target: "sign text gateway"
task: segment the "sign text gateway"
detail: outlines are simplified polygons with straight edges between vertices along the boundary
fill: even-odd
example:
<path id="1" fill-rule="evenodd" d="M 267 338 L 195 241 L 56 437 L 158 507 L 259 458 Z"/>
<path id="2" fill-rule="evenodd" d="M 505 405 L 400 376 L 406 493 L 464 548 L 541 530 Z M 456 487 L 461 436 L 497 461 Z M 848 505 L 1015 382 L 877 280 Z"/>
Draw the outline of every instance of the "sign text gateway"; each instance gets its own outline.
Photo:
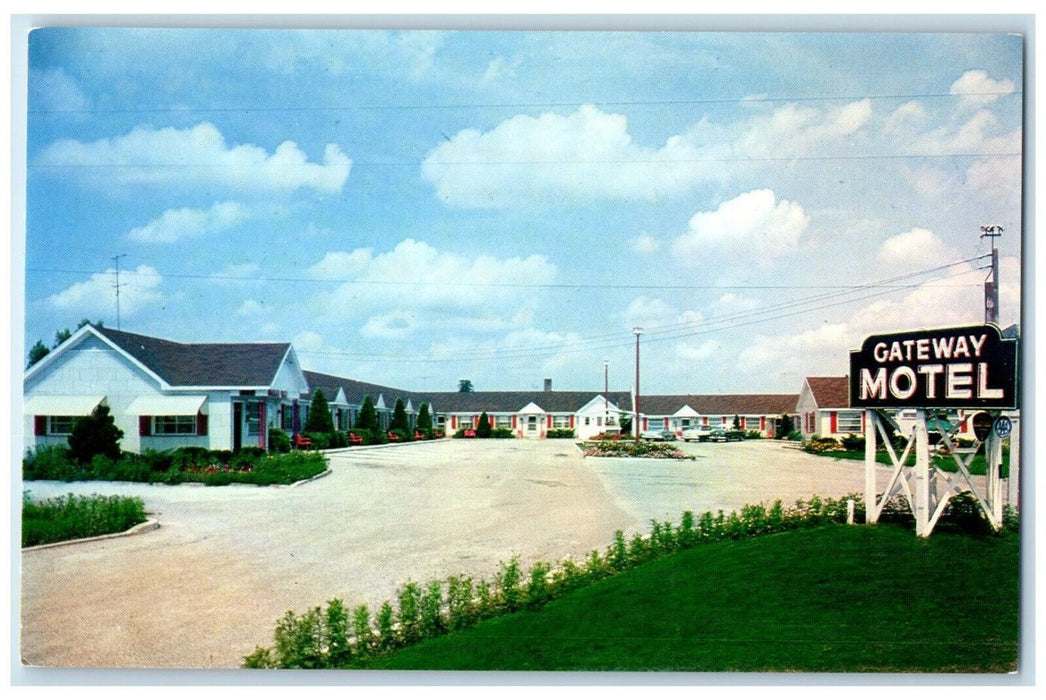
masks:
<path id="1" fill-rule="evenodd" d="M 1017 408 L 1017 344 L 1015 340 L 1004 339 L 996 325 L 985 325 L 905 332 L 867 337 L 860 350 L 850 353 L 849 393 L 851 406 L 862 408 Z"/>

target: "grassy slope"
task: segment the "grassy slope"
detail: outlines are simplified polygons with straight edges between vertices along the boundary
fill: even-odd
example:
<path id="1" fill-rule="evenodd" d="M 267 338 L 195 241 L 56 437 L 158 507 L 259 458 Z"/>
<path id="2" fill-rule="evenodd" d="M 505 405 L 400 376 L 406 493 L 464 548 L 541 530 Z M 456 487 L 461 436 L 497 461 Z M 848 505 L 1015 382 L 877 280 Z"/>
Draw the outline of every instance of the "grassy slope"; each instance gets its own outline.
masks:
<path id="1" fill-rule="evenodd" d="M 938 531 L 927 541 L 917 539 L 910 529 L 883 524 L 873 527 L 826 527 L 704 546 L 644 566 L 565 596 L 538 611 L 519 613 L 407 649 L 379 661 L 374 667 L 394 669 L 542 670 L 806 671 L 811 672 L 905 671 L 922 672 L 1006 672 L 1016 668 L 1018 632 L 1018 537 L 978 537 Z"/>

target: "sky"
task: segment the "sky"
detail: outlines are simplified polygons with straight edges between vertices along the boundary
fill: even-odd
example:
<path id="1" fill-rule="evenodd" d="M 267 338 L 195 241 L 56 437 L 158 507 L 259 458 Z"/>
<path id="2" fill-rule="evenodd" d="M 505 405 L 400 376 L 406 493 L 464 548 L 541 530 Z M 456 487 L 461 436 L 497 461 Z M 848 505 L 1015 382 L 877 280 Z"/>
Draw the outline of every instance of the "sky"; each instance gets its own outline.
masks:
<path id="1" fill-rule="evenodd" d="M 799 393 L 803 377 L 846 374 L 849 352 L 874 333 L 981 323 L 989 240 L 980 227 L 1000 226 L 1000 325 L 1019 322 L 1021 310 L 1023 38 L 1008 34 L 676 32 L 44 28 L 28 36 L 24 314 L 26 348 L 88 318 L 113 328 L 185 342 L 291 341 L 305 368 L 415 391 L 454 391 L 464 377 L 478 390 L 531 390 L 551 378 L 554 389 L 600 391 L 606 374 L 612 390 L 627 390 L 634 383 L 638 326 L 642 393 Z"/>

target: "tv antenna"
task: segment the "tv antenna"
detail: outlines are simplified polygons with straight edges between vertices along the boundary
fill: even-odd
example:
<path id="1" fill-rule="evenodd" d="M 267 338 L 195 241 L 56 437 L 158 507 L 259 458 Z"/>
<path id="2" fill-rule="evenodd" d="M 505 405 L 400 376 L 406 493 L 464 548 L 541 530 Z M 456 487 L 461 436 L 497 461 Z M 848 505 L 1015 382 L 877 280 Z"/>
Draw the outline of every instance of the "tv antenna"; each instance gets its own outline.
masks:
<path id="1" fill-rule="evenodd" d="M 126 254 L 118 254 L 118 255 L 111 257 L 115 264 L 115 283 L 112 285 L 115 290 L 116 310 L 116 324 L 117 330 L 120 330 L 120 288 L 127 283 L 121 284 L 119 280 L 120 272 L 119 263 L 119 259 L 126 256 Z"/>

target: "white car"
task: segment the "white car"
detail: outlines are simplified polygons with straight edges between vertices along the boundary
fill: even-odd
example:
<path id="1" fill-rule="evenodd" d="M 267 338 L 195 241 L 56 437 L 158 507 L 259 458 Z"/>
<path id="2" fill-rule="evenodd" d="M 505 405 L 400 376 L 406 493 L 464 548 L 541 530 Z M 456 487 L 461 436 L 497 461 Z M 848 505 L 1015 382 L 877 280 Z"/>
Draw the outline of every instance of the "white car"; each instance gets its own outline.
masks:
<path id="1" fill-rule="evenodd" d="M 684 429 L 681 436 L 684 442 L 697 441 L 707 441 L 712 431 L 712 426 L 704 425 Z"/>
<path id="2" fill-rule="evenodd" d="M 644 440 L 655 441 L 675 441 L 675 434 L 668 430 L 646 430 L 648 431 L 641 431 L 640 438 Z"/>

